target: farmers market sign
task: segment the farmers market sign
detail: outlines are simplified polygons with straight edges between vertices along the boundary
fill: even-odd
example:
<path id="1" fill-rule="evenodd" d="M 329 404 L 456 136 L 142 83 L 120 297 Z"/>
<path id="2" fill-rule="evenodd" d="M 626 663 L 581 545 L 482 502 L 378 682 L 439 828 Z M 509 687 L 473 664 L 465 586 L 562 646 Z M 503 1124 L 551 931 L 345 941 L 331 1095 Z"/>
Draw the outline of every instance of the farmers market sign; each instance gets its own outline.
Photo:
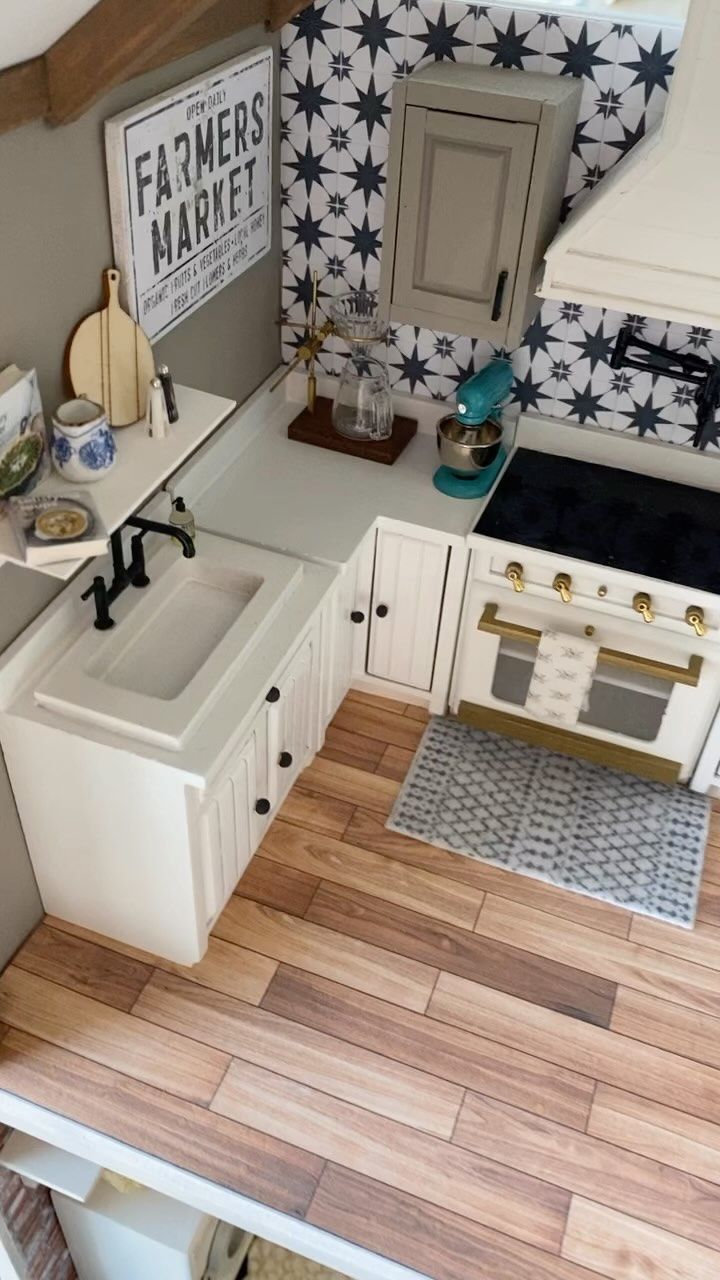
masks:
<path id="1" fill-rule="evenodd" d="M 272 49 L 264 48 L 218 67 L 199 80 L 193 80 L 107 121 L 105 131 L 111 212 L 116 263 L 124 277 L 128 308 L 151 339 L 162 336 L 267 253 L 271 244 Z"/>

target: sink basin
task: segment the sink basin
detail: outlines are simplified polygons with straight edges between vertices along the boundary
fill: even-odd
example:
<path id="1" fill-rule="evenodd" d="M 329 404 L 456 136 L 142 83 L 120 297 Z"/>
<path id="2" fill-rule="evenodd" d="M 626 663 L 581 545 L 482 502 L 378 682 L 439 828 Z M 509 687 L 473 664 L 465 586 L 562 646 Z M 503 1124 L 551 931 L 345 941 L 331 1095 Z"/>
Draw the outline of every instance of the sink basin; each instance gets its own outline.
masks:
<path id="1" fill-rule="evenodd" d="M 199 534 L 196 557 L 188 560 L 168 541 L 149 561 L 150 587 L 139 589 L 128 588 L 110 609 L 117 625 L 109 632 L 99 632 L 92 626 L 92 608 L 88 604 L 87 629 L 44 677 L 34 692 L 36 703 L 67 715 L 170 749 L 179 749 L 254 649 L 302 578 L 303 566 L 298 560 L 206 534 Z"/>

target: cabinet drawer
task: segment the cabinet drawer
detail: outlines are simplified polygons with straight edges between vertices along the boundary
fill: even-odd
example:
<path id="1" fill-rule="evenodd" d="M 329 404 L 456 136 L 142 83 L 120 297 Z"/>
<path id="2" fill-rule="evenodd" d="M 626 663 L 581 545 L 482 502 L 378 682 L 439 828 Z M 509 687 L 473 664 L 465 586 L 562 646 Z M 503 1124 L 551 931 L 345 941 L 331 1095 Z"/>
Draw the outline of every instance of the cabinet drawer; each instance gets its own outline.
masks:
<path id="1" fill-rule="evenodd" d="M 382 529 L 378 534 L 372 600 L 367 673 L 423 692 L 431 689 L 449 551 L 447 546 Z"/>

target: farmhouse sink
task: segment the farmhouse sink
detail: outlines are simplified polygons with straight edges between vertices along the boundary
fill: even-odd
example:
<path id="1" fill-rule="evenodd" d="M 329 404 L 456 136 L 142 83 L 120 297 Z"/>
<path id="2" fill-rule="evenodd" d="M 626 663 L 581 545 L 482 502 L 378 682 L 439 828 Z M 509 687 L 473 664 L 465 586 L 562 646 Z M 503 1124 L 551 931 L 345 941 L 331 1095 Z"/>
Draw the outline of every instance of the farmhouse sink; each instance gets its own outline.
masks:
<path id="1" fill-rule="evenodd" d="M 178 751 L 259 642 L 302 579 L 303 565 L 295 559 L 203 533 L 198 535 L 196 557 L 186 560 L 172 544 L 166 543 L 149 561 L 150 587 L 127 590 L 113 608 L 116 625 L 110 632 L 99 632 L 92 626 L 92 610 L 88 606 L 87 627 L 36 687 L 34 695 L 37 704 L 109 730 Z"/>

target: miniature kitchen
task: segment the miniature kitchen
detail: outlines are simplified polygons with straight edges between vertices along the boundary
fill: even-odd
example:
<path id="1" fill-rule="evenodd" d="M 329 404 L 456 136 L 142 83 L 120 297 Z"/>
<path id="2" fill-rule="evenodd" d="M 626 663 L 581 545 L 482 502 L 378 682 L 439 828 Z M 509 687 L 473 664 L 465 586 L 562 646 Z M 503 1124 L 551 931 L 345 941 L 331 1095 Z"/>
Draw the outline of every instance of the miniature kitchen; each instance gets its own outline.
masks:
<path id="1" fill-rule="evenodd" d="M 23 15 L 0 15 L 0 154 L 3 170 L 0 337 L 0 1278 L 62 1280 L 708 1280 L 720 1271 L 720 249 L 716 129 L 720 0 L 589 0 L 483 5 L 463 0 L 144 0 L 27 0 Z"/>

